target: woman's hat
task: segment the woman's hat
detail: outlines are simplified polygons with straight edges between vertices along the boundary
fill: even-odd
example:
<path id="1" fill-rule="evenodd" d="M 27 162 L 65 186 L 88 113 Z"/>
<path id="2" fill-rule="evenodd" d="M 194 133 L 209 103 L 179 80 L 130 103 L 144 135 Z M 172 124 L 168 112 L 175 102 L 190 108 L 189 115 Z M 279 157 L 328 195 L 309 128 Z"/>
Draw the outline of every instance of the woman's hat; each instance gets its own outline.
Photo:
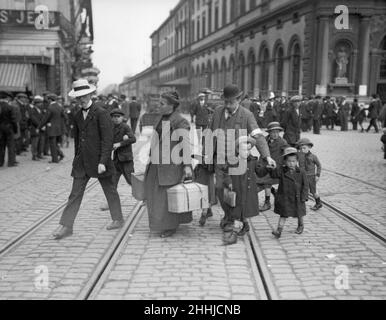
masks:
<path id="1" fill-rule="evenodd" d="M 298 153 L 298 150 L 297 149 L 292 147 L 287 147 L 289 148 L 284 149 L 284 153 L 283 153 L 282 157 L 286 157 L 286 156 L 294 154 L 295 155 L 299 154 Z"/>
<path id="2" fill-rule="evenodd" d="M 275 98 L 275 94 L 272 92 L 270 92 L 269 99 L 270 100 Z"/>
<path id="3" fill-rule="evenodd" d="M 80 79 L 74 82 L 73 83 L 72 88 L 73 88 L 68 95 L 73 98 L 81 97 L 87 95 L 96 91 L 96 87 L 88 82 L 86 79 Z"/>
<path id="4" fill-rule="evenodd" d="M 123 111 L 118 108 L 113 109 L 110 113 L 110 116 L 117 115 L 123 116 L 125 115 Z"/>
<path id="5" fill-rule="evenodd" d="M 301 138 L 296 144 L 299 146 L 305 145 L 309 145 L 309 146 L 313 147 L 313 144 L 310 139 L 306 138 Z"/>
<path id="6" fill-rule="evenodd" d="M 297 95 L 295 96 L 293 96 L 290 100 L 290 102 L 301 102 L 302 101 L 302 97 Z"/>
<path id="7" fill-rule="evenodd" d="M 161 95 L 162 98 L 166 99 L 174 104 L 179 104 L 180 102 L 178 93 L 175 91 L 168 91 L 170 92 L 166 92 Z"/>
<path id="8" fill-rule="evenodd" d="M 224 88 L 223 93 L 221 97 L 223 99 L 232 99 L 241 97 L 243 94 L 243 92 L 235 85 L 229 85 Z"/>
<path id="9" fill-rule="evenodd" d="M 272 122 L 268 124 L 266 131 L 268 132 L 274 130 L 284 131 L 285 130 L 281 127 L 279 122 Z"/>

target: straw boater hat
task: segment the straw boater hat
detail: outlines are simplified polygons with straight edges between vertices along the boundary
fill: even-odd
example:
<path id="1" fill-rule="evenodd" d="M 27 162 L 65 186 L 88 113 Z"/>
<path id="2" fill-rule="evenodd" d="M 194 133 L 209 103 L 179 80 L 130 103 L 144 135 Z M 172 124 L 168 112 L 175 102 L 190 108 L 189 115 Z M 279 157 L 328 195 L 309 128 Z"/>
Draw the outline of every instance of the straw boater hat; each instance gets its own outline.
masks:
<path id="1" fill-rule="evenodd" d="M 69 96 L 73 98 L 81 97 L 87 95 L 96 91 L 96 87 L 88 82 L 86 79 L 79 79 L 73 83 L 73 89 L 70 91 Z"/>
<path id="2" fill-rule="evenodd" d="M 42 96 L 38 95 L 33 98 L 33 102 L 43 102 L 44 100 L 44 98 Z"/>
<path id="3" fill-rule="evenodd" d="M 272 122 L 268 124 L 266 131 L 268 132 L 274 130 L 284 131 L 284 129 L 280 126 L 279 122 Z"/>

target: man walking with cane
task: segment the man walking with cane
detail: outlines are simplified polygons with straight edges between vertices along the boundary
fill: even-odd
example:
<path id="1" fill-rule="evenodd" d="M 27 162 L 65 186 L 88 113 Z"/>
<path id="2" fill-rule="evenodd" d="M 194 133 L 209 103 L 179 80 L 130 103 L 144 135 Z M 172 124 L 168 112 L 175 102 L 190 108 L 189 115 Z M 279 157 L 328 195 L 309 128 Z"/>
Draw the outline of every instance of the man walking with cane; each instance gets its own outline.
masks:
<path id="1" fill-rule="evenodd" d="M 111 120 L 107 111 L 100 107 L 94 105 L 91 99 L 92 93 L 96 91 L 96 87 L 90 84 L 85 79 L 81 79 L 73 83 L 73 89 L 69 94 L 70 97 L 77 99 L 81 107 L 74 118 L 74 129 L 75 155 L 72 172 L 73 182 L 72 190 L 66 207 L 63 212 L 60 222 L 61 227 L 53 234 L 53 238 L 57 240 L 70 236 L 73 232 L 73 225 L 81 204 L 85 189 L 90 178 L 98 178 L 108 202 L 113 222 L 106 228 L 109 230 L 117 229 L 123 226 L 123 220 L 120 199 L 113 180 L 114 166 L 111 158 L 111 154 L 113 146 L 113 129 Z"/>

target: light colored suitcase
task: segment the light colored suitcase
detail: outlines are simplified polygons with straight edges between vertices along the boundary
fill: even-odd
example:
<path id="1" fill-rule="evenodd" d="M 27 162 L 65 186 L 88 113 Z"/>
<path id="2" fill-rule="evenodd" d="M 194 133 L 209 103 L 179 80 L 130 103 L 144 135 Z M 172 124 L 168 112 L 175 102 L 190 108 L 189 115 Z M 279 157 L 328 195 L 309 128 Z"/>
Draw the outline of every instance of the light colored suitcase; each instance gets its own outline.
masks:
<path id="1" fill-rule="evenodd" d="M 132 190 L 132 194 L 135 199 L 139 201 L 144 201 L 145 199 L 145 193 L 144 178 L 145 174 L 143 173 L 133 173 L 131 174 Z"/>
<path id="2" fill-rule="evenodd" d="M 209 209 L 208 192 L 208 188 L 207 186 L 192 182 L 177 185 L 167 190 L 168 202 L 168 208 L 169 212 L 176 213 L 182 213 L 205 209 Z"/>

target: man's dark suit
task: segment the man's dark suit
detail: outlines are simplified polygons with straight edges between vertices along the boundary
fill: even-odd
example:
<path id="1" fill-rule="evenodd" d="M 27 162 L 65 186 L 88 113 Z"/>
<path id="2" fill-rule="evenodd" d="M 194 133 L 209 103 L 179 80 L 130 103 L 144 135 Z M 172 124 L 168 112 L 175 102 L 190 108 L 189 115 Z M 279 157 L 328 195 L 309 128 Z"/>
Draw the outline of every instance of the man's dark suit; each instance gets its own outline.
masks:
<path id="1" fill-rule="evenodd" d="M 60 105 L 53 101 L 48 107 L 47 111 L 44 116 L 42 121 L 39 126 L 39 130 L 40 129 L 45 126 L 46 126 L 47 133 L 49 140 L 52 162 L 56 163 L 59 162 L 58 155 L 64 156 L 63 155 L 62 151 L 59 149 L 58 144 L 63 133 L 62 123 L 64 119 L 64 110 Z"/>
<path id="2" fill-rule="evenodd" d="M 120 199 L 113 181 L 114 167 L 111 157 L 113 142 L 113 129 L 111 120 L 107 111 L 92 104 L 86 119 L 84 120 L 82 109 L 75 115 L 74 124 L 75 157 L 73 161 L 72 177 L 74 178 L 72 190 L 66 207 L 62 215 L 60 223 L 63 226 L 72 228 L 77 214 L 81 204 L 85 189 L 90 178 L 98 178 L 107 199 L 113 221 L 119 221 L 123 219 L 122 215 Z M 98 174 L 98 164 L 103 164 L 106 168 L 106 172 L 102 174 Z"/>
<path id="3" fill-rule="evenodd" d="M 8 165 L 14 165 L 16 161 L 15 146 L 14 134 L 17 132 L 18 128 L 16 116 L 13 109 L 11 105 L 4 101 L 0 101 L 0 167 L 4 165 L 5 153 L 6 147 L 8 150 Z"/>

